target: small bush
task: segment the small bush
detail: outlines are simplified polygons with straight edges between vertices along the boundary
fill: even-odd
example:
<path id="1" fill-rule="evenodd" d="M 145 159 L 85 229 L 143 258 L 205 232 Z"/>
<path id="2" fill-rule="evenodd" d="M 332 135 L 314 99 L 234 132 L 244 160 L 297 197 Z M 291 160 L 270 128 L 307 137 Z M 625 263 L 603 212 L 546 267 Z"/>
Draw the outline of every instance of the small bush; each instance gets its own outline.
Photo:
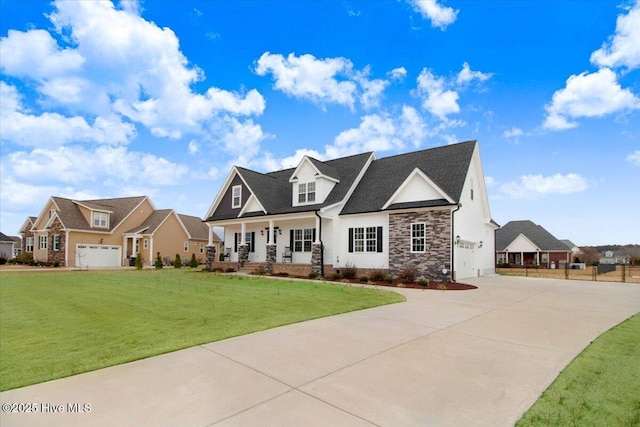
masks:
<path id="1" fill-rule="evenodd" d="M 7 263 L 8 259 L 5 254 L 0 254 L 0 265 L 3 265 Z"/>
<path id="2" fill-rule="evenodd" d="M 197 259 L 196 258 L 195 254 L 192 254 L 192 256 L 189 264 L 190 268 L 197 268 L 199 264 Z"/>
<path id="3" fill-rule="evenodd" d="M 383 281 L 386 275 L 386 271 L 385 270 L 373 269 L 370 274 L 371 276 L 371 280 L 376 282 Z"/>
<path id="4" fill-rule="evenodd" d="M 359 278 L 360 282 L 365 282 L 365 283 L 369 281 L 369 277 L 367 276 L 362 276 Z"/>
<path id="5" fill-rule="evenodd" d="M 175 258 L 173 262 L 173 267 L 177 269 L 182 267 L 182 262 L 181 258 L 179 254 L 176 254 Z"/>
<path id="6" fill-rule="evenodd" d="M 429 286 L 429 280 L 424 278 L 422 278 L 418 280 L 418 283 L 420 286 L 427 287 Z"/>
<path id="7" fill-rule="evenodd" d="M 55 268 L 59 267 L 60 265 L 60 261 L 57 261 L 57 260 L 53 262 L 52 266 Z"/>
<path id="8" fill-rule="evenodd" d="M 309 273 L 308 278 L 310 279 L 314 279 L 318 277 L 318 274 L 314 272 L 310 272 L 312 273 Z"/>
<path id="9" fill-rule="evenodd" d="M 136 256 L 134 263 L 135 268 L 139 270 L 143 268 L 143 259 L 141 253 L 137 253 Z"/>
<path id="10" fill-rule="evenodd" d="M 342 279 L 342 275 L 340 273 L 336 272 L 332 274 L 331 278 L 334 280 L 340 280 Z"/>
<path id="11" fill-rule="evenodd" d="M 393 283 L 393 277 L 389 275 L 387 275 L 384 277 L 384 281 L 387 283 L 391 283 L 389 284 Z"/>
<path id="12" fill-rule="evenodd" d="M 414 283 L 416 279 L 416 269 L 413 267 L 408 266 L 410 267 L 406 267 L 400 272 L 399 277 L 400 281 L 403 283 L 409 284 L 410 283 Z"/>
<path id="13" fill-rule="evenodd" d="M 276 276 L 281 277 L 289 277 L 289 273 L 287 272 L 280 272 L 276 274 Z"/>
<path id="14" fill-rule="evenodd" d="M 29 252 L 21 252 L 15 259 L 17 264 L 29 264 L 34 261 L 33 260 L 33 254 Z"/>
<path id="15" fill-rule="evenodd" d="M 156 269 L 162 269 L 164 265 L 163 261 L 161 257 L 160 252 L 157 252 L 157 255 L 154 264 Z"/>
<path id="16" fill-rule="evenodd" d="M 357 274 L 357 269 L 355 265 L 355 264 L 348 262 L 345 266 L 345 267 L 341 269 L 341 273 L 343 278 L 348 280 L 355 279 Z"/>

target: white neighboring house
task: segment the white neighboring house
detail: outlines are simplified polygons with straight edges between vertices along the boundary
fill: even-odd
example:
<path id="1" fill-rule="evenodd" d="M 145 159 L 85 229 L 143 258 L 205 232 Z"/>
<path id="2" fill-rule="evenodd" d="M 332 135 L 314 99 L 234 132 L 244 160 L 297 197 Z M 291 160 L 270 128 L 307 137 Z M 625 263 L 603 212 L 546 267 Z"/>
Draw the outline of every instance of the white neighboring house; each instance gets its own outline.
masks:
<path id="1" fill-rule="evenodd" d="M 414 267 L 419 275 L 432 279 L 441 278 L 444 268 L 456 279 L 494 273 L 495 231 L 498 227 L 491 218 L 477 141 L 460 143 L 378 159 L 373 152 L 324 161 L 305 156 L 295 168 L 264 174 L 236 166 L 230 172 L 205 217 L 210 227 L 217 226 L 224 227 L 224 238 L 228 261 L 242 265 L 253 262 L 265 263 L 268 271 L 281 268 L 283 262 L 306 265 L 315 273 L 327 275 L 350 264 L 360 269 L 384 269 L 394 276 L 405 268 Z"/>

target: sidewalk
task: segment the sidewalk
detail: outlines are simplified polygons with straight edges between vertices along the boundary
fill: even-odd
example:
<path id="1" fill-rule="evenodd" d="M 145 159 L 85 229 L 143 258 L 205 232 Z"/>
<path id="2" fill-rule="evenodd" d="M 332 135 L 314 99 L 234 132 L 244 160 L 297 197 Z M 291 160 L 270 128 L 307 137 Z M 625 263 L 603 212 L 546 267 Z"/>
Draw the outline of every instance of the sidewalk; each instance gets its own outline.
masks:
<path id="1" fill-rule="evenodd" d="M 213 343 L 0 394 L 1 403 L 26 403 L 37 409 L 38 413 L 17 414 L 1 413 L 1 426 L 321 426 L 512 426 L 549 385 L 561 370 L 596 337 L 640 310 L 640 286 L 631 284 L 601 283 L 509 277 L 492 277 L 464 281 L 480 287 L 471 291 L 447 291 L 396 289 L 409 299 L 405 302 L 296 324 Z"/>

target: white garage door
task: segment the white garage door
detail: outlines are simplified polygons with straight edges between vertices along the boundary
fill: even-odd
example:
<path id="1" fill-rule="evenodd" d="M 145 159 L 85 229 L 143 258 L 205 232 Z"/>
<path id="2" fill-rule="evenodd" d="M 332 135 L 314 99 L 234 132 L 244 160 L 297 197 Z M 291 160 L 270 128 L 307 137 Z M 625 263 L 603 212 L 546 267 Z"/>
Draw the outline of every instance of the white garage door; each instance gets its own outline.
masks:
<path id="1" fill-rule="evenodd" d="M 121 265 L 121 246 L 107 245 L 77 245 L 76 256 L 76 267 L 116 267 Z"/>

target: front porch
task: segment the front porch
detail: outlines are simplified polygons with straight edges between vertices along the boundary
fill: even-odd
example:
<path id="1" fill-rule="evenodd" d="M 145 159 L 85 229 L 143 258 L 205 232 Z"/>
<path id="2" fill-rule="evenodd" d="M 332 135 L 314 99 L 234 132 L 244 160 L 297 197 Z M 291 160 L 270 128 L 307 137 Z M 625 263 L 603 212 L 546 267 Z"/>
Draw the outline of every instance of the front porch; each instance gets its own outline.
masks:
<path id="1" fill-rule="evenodd" d="M 238 271 L 250 274 L 262 271 L 267 272 L 269 266 L 267 262 L 254 262 L 248 261 L 244 262 L 240 268 L 238 262 L 234 261 L 214 261 L 211 265 L 211 270 L 219 270 L 225 272 Z M 286 263 L 276 262 L 271 264 L 272 269 L 271 274 L 278 275 L 276 274 L 285 273 L 291 276 L 307 277 L 314 271 L 314 266 L 310 264 L 292 263 Z M 325 276 L 330 276 L 334 274 L 334 269 L 332 265 L 325 265 L 324 270 Z"/>

